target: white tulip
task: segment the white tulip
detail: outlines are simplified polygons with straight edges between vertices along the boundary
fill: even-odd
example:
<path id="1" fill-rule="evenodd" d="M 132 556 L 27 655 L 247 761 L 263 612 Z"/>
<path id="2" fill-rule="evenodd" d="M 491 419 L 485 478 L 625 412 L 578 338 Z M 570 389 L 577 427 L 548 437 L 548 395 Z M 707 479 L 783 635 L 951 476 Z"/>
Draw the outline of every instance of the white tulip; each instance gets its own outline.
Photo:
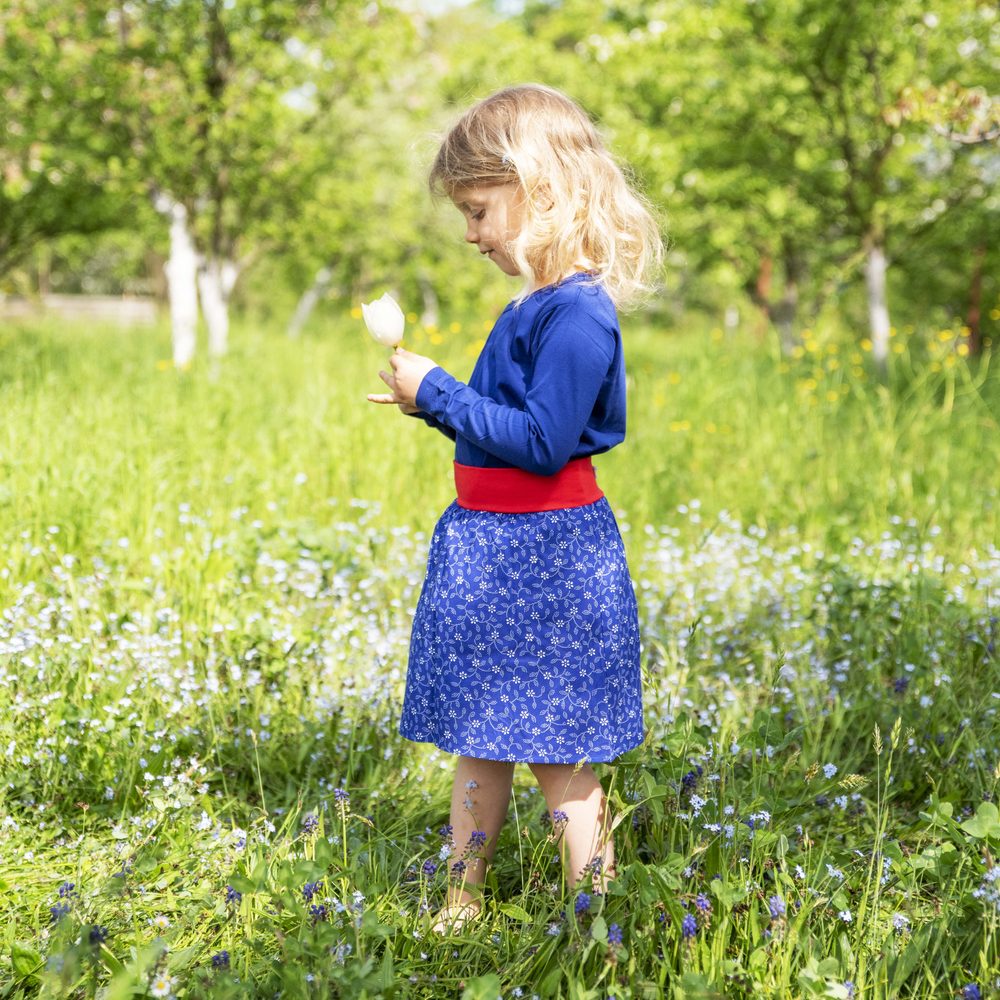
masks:
<path id="1" fill-rule="evenodd" d="M 386 292 L 382 297 L 368 304 L 362 303 L 362 312 L 365 323 L 372 337 L 381 344 L 388 347 L 395 347 L 403 340 L 405 318 L 400 305 Z"/>

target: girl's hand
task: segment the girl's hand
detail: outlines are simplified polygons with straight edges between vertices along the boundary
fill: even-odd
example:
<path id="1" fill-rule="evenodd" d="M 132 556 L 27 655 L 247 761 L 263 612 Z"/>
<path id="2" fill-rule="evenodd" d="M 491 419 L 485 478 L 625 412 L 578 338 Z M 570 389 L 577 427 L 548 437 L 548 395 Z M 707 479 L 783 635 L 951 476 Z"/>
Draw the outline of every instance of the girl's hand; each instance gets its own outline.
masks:
<path id="1" fill-rule="evenodd" d="M 377 403 L 396 403 L 404 413 L 414 413 L 419 411 L 415 401 L 416 394 L 424 377 L 429 371 L 438 366 L 434 360 L 398 347 L 390 357 L 390 365 L 393 369 L 392 375 L 380 370 L 379 375 L 391 390 L 393 394 L 368 394 L 368 400 Z"/>

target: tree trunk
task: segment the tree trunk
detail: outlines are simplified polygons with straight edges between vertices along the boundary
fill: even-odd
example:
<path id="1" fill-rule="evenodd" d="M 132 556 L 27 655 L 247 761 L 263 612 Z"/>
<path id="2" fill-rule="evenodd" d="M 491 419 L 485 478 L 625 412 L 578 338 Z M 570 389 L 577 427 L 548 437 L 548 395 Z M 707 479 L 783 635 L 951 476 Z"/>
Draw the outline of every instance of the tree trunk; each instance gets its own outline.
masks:
<path id="1" fill-rule="evenodd" d="M 210 357 L 222 357 L 228 349 L 229 319 L 228 307 L 230 295 L 235 284 L 239 271 L 237 264 L 229 259 L 212 257 L 205 260 L 198 272 L 198 285 L 208 333 L 208 346 Z"/>
<path id="2" fill-rule="evenodd" d="M 198 258 L 187 224 L 187 211 L 185 207 L 168 196 L 161 195 L 156 198 L 156 209 L 170 218 L 170 255 L 164 269 L 168 287 L 172 335 L 173 360 L 176 367 L 190 366 L 195 354 L 198 307 L 196 279 Z"/>
<path id="3" fill-rule="evenodd" d="M 421 276 L 418 281 L 423 301 L 423 311 L 419 321 L 425 328 L 438 326 L 440 319 L 439 301 L 432 284 L 427 278 Z"/>
<path id="4" fill-rule="evenodd" d="M 318 270 L 310 287 L 302 294 L 287 328 L 287 336 L 294 339 L 298 337 L 318 302 L 326 293 L 331 283 L 333 272 L 330 266 L 323 266 Z"/>
<path id="5" fill-rule="evenodd" d="M 767 333 L 771 320 L 771 309 L 770 302 L 773 265 L 773 260 L 770 254 L 764 254 L 761 259 L 756 277 L 752 298 L 761 310 L 761 320 L 758 324 L 757 335 L 759 340 L 763 340 Z"/>
<path id="6" fill-rule="evenodd" d="M 890 332 L 890 321 L 886 293 L 886 276 L 887 264 L 882 240 L 874 235 L 870 235 L 866 242 L 866 251 L 865 272 L 870 324 L 870 335 L 873 347 L 873 359 L 880 377 L 884 378 L 887 373 Z"/>
<path id="7" fill-rule="evenodd" d="M 968 342 L 970 356 L 977 356 L 982 353 L 981 316 L 982 284 L 986 248 L 984 244 L 980 243 L 974 252 L 973 273 L 970 288 L 970 300 L 967 314 Z"/>

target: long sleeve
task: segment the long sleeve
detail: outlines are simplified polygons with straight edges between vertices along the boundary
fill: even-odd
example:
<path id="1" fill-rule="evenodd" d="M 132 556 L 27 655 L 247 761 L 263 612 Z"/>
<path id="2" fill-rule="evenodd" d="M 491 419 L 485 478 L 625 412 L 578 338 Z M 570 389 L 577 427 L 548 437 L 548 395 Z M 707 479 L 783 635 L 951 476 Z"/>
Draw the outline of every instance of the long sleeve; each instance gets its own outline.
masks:
<path id="1" fill-rule="evenodd" d="M 455 430 L 442 423 L 427 413 L 422 411 L 414 413 L 408 413 L 404 415 L 421 419 L 429 426 L 438 430 L 451 440 L 455 442 L 456 436 Z"/>
<path id="2" fill-rule="evenodd" d="M 439 422 L 500 460 L 538 475 L 553 475 L 564 466 L 577 446 L 610 369 L 615 349 L 615 333 L 574 299 L 557 304 L 542 317 L 532 335 L 533 374 L 524 398 L 523 408 L 503 405 L 459 381 L 439 366 L 424 376 L 417 393 L 416 405 Z"/>

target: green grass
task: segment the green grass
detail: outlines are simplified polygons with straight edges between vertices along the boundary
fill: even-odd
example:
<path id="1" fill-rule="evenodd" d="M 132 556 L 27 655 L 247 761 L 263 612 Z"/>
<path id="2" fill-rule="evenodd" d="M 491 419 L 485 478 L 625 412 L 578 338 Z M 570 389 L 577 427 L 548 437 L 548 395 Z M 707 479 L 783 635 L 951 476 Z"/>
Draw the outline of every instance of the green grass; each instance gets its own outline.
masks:
<path id="1" fill-rule="evenodd" d="M 628 325 L 629 437 L 597 462 L 600 481 L 619 517 L 641 599 L 648 743 L 598 772 L 621 821 L 616 831 L 620 879 L 578 916 L 574 887 L 564 884 L 528 769 L 517 769 L 511 810 L 490 875 L 488 917 L 460 939 L 432 939 L 422 911 L 442 901 L 444 867 L 428 875 L 447 816 L 452 758 L 396 735 L 410 624 L 433 522 L 452 498 L 451 443 L 419 422 L 364 401 L 386 356 L 349 317 L 297 344 L 263 331 L 239 328 L 224 363 L 170 370 L 166 334 L 46 327 L 0 332 L 0 903 L 0 997 L 259 996 L 848 997 L 948 997 L 974 982 L 986 997 L 1000 978 L 997 783 L 1000 383 L 988 357 L 967 363 L 934 331 L 898 335 L 889 384 L 871 378 L 866 352 L 841 333 L 807 338 L 800 357 L 783 361 L 766 343 L 704 331 L 676 335 Z M 417 331 L 407 345 L 468 376 L 482 332 Z M 696 934 L 682 936 L 684 914 L 696 916 Z"/>

